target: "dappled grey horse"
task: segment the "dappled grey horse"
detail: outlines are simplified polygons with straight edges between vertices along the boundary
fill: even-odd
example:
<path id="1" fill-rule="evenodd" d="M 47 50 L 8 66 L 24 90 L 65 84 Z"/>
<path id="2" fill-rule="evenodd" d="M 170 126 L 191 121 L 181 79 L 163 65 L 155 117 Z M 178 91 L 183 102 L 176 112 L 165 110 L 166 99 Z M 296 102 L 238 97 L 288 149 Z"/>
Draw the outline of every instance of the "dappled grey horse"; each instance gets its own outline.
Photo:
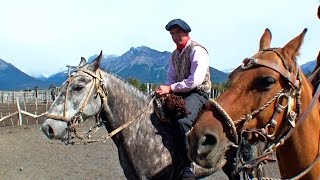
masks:
<path id="1" fill-rule="evenodd" d="M 72 133 L 77 137 L 82 138 L 78 133 L 76 126 L 88 117 L 99 116 L 107 131 L 113 135 L 112 138 L 118 149 L 119 160 L 127 179 L 175 179 L 179 176 L 180 170 L 179 162 L 175 150 L 174 135 L 170 125 L 161 123 L 155 115 L 152 103 L 152 97 L 138 90 L 131 85 L 112 75 L 103 71 L 99 68 L 102 57 L 102 53 L 91 63 L 87 63 L 83 57 L 77 69 L 67 80 L 62 86 L 60 93 L 52 105 L 48 112 L 48 117 L 42 126 L 43 132 L 51 139 L 60 139 L 64 141 L 69 141 Z M 216 171 L 216 169 L 205 169 L 195 166 L 196 173 L 198 177 L 204 177 L 209 175 Z M 120 132 L 112 131 L 115 130 Z"/>

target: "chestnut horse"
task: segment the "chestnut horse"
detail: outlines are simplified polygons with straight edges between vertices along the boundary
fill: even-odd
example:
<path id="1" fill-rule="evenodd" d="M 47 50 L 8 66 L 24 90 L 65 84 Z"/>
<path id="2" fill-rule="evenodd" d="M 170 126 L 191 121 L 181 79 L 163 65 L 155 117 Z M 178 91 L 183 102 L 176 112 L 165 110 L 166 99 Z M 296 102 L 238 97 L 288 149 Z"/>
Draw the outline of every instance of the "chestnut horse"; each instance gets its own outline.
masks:
<path id="1" fill-rule="evenodd" d="M 319 149 L 320 131 L 319 90 L 315 90 L 298 65 L 296 60 L 307 29 L 290 41 L 283 48 L 270 48 L 271 38 L 270 30 L 266 29 L 260 40 L 259 51 L 250 58 L 244 59 L 243 64 L 233 71 L 229 78 L 229 88 L 218 97 L 215 101 L 211 101 L 207 108 L 197 121 L 189 136 L 190 145 L 189 156 L 192 160 L 201 166 L 211 168 L 226 158 L 234 163 L 233 168 L 236 174 L 242 171 L 249 171 L 272 159 L 273 151 L 276 151 L 281 178 L 287 178 L 315 180 L 320 178 L 320 160 Z M 251 159 L 245 158 L 245 147 L 261 141 L 265 142 L 265 147 L 262 155 Z"/>

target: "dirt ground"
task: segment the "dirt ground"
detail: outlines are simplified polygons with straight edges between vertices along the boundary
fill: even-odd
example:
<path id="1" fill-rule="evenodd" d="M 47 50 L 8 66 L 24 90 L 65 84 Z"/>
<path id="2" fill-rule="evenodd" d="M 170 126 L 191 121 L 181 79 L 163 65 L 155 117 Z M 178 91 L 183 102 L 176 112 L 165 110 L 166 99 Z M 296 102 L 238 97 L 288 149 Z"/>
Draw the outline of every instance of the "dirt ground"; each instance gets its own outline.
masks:
<path id="1" fill-rule="evenodd" d="M 17 126 L 18 122 L 18 114 L 13 117 L 0 122 L 0 180 L 30 179 L 34 180 L 39 179 L 62 179 L 71 180 L 75 179 L 80 180 L 103 179 L 109 180 L 125 179 L 125 177 L 118 159 L 117 148 L 111 140 L 104 143 L 95 143 L 84 145 L 64 145 L 62 142 L 49 140 L 41 131 L 40 127 L 45 118 L 44 116 L 37 119 L 22 115 L 23 121 L 23 126 Z M 36 110 L 38 115 L 45 112 L 50 108 L 50 104 L 43 104 L 39 103 L 37 108 L 34 103 L 20 104 L 20 108 L 34 114 Z M 16 104 L 12 104 L 0 103 L 0 118 L 9 114 L 17 110 Z M 274 178 L 279 177 L 278 169 L 275 163 L 267 167 L 268 171 L 268 176 Z M 221 170 L 205 179 L 215 179 L 224 180 L 228 179 Z M 88 128 L 93 126 L 92 121 L 85 121 L 83 131 L 88 130 Z M 103 126 L 95 135 L 97 138 L 106 133 L 106 131 Z"/>
<path id="2" fill-rule="evenodd" d="M 109 180 L 125 179 L 125 177 L 118 159 L 117 148 L 111 140 L 104 143 L 95 143 L 84 145 L 64 145 L 62 142 L 49 140 L 40 130 L 40 126 L 45 118 L 43 117 L 36 119 L 23 115 L 23 126 L 17 126 L 18 122 L 18 114 L 10 118 L 5 120 L 0 123 L 0 180 L 13 180 L 28 179 L 32 180 L 43 179 L 60 179 L 71 180 L 75 179 L 80 180 L 103 179 Z M 31 113 L 37 111 L 37 115 L 45 112 L 49 108 L 46 104 L 40 105 L 36 108 L 34 104 L 27 104 L 26 106 L 22 105 L 21 110 L 27 107 L 26 110 Z M 0 104 L 0 117 L 18 110 L 15 104 Z M 275 163 L 267 167 L 269 176 L 273 178 L 280 177 Z M 205 179 L 213 180 L 212 179 L 226 180 L 227 178 L 221 170 Z M 93 126 L 92 121 L 86 121 L 82 129 L 84 131 Z M 95 135 L 97 138 L 106 133 L 104 126 Z"/>
<path id="3" fill-rule="evenodd" d="M 59 141 L 54 141 L 47 139 L 40 129 L 40 125 L 33 124 L 35 125 L 24 126 L 12 126 L 0 127 L 0 179 L 4 180 L 27 179 L 67 179 L 87 180 L 96 179 L 125 179 L 124 175 L 119 162 L 116 147 L 111 140 L 104 143 L 95 143 L 84 145 L 65 145 Z M 274 165 L 268 166 L 268 176 L 273 178 L 280 177 L 275 163 Z M 225 180 L 228 178 L 220 171 L 206 179 L 214 179 Z M 98 137 L 107 132 L 103 128 L 98 131 L 97 136 Z M 88 124 L 84 126 L 90 127 L 92 125 Z"/>

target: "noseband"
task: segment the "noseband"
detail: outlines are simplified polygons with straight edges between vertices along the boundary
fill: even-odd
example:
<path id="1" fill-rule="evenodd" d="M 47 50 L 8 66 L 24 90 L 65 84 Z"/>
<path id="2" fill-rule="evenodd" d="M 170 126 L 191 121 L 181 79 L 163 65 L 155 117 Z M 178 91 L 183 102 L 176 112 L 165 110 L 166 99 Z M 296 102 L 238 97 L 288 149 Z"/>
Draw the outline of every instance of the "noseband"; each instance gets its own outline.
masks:
<path id="1" fill-rule="evenodd" d="M 295 73 L 291 72 L 290 71 L 284 59 L 280 53 L 273 49 L 266 49 L 262 52 L 270 51 L 275 53 L 282 61 L 282 66 L 276 60 L 265 60 L 253 58 L 246 58 L 243 62 L 241 69 L 246 70 L 255 67 L 263 66 L 278 72 L 286 81 L 288 83 L 285 89 L 281 89 L 278 93 L 265 104 L 254 111 L 246 115 L 238 120 L 234 121 L 232 119 L 228 114 L 215 100 L 211 100 L 213 105 L 216 109 L 223 117 L 230 129 L 230 132 L 234 140 L 234 145 L 237 149 L 235 160 L 235 172 L 238 173 L 244 171 L 250 174 L 251 172 L 260 167 L 263 161 L 273 161 L 276 159 L 272 155 L 273 151 L 287 139 L 292 135 L 294 127 L 298 126 L 305 120 L 308 113 L 315 102 L 318 98 L 319 94 L 319 87 L 314 97 L 307 110 L 301 115 L 301 75 L 300 77 L 301 70 L 297 64 Z M 250 133 L 263 138 L 266 143 L 267 143 L 262 155 L 259 156 L 252 160 L 246 160 L 242 157 L 241 152 L 246 142 L 248 145 L 248 139 L 242 135 L 248 133 Z M 275 110 L 270 120 L 263 128 L 251 130 L 244 130 L 245 126 L 259 113 L 269 106 L 269 105 L 275 101 Z M 276 131 L 275 131 L 277 124 L 276 120 L 283 111 L 286 112 L 285 117 L 285 125 L 276 138 Z M 316 161 L 320 159 L 318 154 L 317 159 L 304 171 L 294 178 L 300 178 L 312 168 Z M 239 130 L 240 134 L 237 133 L 237 123 L 243 122 L 242 128 Z M 293 111 L 294 103 L 295 98 L 296 107 Z M 284 104 L 281 102 L 288 102 Z M 298 116 L 300 119 L 296 120 Z M 283 101 L 285 99 L 288 101 Z"/>

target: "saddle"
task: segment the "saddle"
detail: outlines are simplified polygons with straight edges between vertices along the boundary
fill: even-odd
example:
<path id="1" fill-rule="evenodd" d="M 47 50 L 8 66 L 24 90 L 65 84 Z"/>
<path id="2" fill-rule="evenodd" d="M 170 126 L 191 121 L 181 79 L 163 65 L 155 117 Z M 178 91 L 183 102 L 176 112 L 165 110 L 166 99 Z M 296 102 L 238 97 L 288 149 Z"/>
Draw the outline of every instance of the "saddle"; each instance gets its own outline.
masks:
<path id="1" fill-rule="evenodd" d="M 187 111 L 185 105 L 185 101 L 184 101 L 182 96 L 180 96 L 173 94 L 167 94 L 165 95 L 160 97 L 156 97 L 153 103 L 154 105 L 154 110 L 156 115 L 161 122 L 170 123 L 176 119 L 174 117 L 178 116 L 182 116 L 184 117 L 191 113 Z"/>

